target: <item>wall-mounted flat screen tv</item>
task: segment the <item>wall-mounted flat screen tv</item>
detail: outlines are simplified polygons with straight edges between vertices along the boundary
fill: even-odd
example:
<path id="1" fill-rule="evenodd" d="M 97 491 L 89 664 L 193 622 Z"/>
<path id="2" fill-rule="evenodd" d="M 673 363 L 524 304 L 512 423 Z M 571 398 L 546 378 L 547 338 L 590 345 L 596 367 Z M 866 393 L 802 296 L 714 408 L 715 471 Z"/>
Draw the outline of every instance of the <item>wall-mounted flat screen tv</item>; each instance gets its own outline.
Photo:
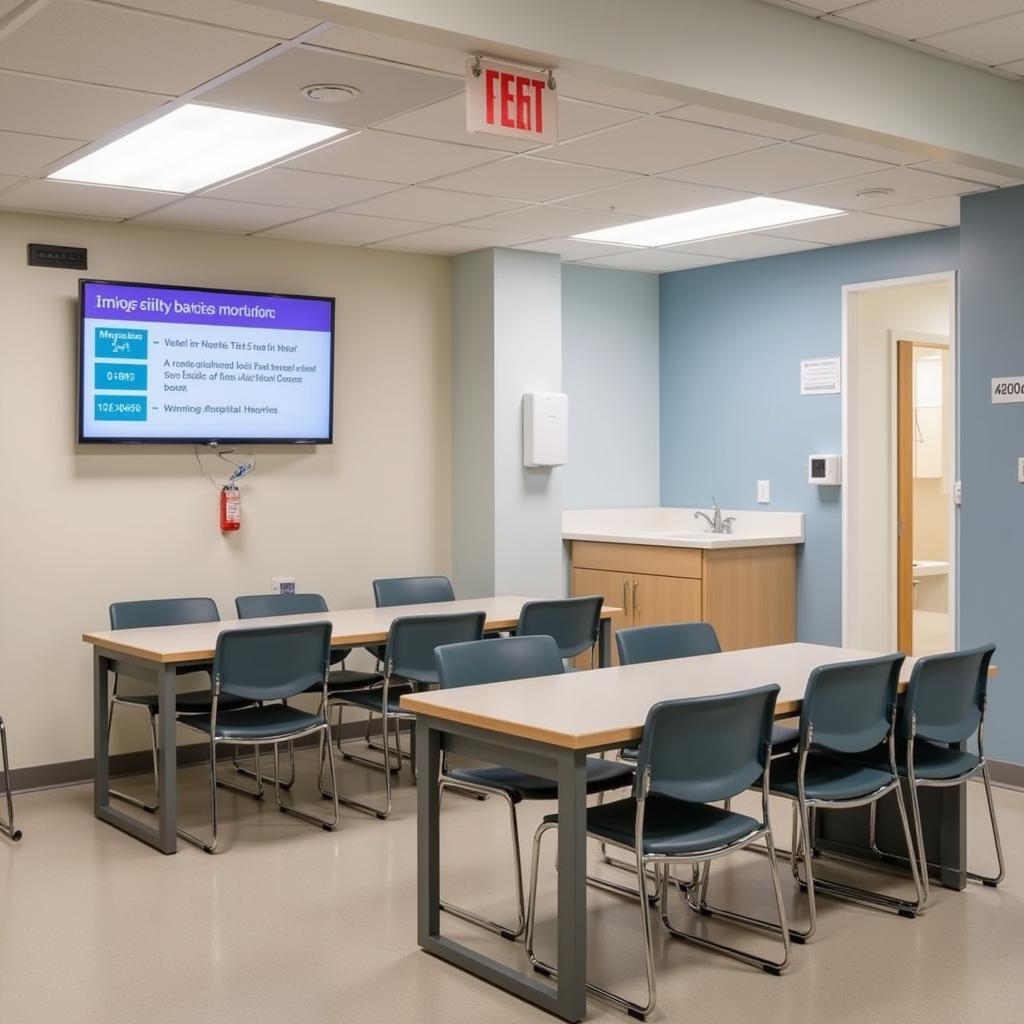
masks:
<path id="1" fill-rule="evenodd" d="M 323 444 L 332 442 L 333 412 L 334 298 L 92 280 L 80 281 L 79 364 L 79 442 L 110 443 L 224 443 Z"/>

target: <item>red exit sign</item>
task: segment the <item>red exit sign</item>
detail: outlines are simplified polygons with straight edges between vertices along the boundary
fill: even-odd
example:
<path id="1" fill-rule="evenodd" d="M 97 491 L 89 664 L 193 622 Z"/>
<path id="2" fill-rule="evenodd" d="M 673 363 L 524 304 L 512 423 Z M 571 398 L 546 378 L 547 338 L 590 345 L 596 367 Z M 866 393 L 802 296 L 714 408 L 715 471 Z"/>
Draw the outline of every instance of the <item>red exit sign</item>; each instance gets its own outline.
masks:
<path id="1" fill-rule="evenodd" d="M 553 81 L 546 72 L 483 60 L 472 59 L 467 61 L 466 72 L 467 128 L 470 132 L 480 132 L 547 143 L 557 142 L 557 102 Z"/>

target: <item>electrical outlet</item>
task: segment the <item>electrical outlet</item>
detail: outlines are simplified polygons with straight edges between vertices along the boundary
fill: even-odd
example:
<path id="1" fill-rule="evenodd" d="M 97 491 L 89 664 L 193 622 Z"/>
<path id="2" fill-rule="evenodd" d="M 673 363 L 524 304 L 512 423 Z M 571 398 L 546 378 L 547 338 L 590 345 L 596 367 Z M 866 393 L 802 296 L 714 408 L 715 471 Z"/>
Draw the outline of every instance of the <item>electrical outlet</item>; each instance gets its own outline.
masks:
<path id="1" fill-rule="evenodd" d="M 757 503 L 766 504 L 770 503 L 770 481 L 766 480 L 759 480 L 757 483 Z"/>
<path id="2" fill-rule="evenodd" d="M 274 578 L 272 582 L 272 592 L 275 594 L 296 594 L 296 582 L 295 578 Z"/>

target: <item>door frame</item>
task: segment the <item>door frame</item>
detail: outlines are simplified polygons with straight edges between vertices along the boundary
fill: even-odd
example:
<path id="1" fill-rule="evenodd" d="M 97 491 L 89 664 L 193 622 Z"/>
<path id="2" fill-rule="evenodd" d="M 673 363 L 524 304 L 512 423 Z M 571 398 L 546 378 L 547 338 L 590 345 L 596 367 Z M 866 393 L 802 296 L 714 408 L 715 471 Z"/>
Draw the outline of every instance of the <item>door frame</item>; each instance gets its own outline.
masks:
<path id="1" fill-rule="evenodd" d="M 853 502 L 849 483 L 850 441 L 863 410 L 861 396 L 850 390 L 853 386 L 848 369 L 850 356 L 857 344 L 856 296 L 867 291 L 932 283 L 947 283 L 949 296 L 948 339 L 951 373 L 944 385 L 951 421 L 947 445 L 945 473 L 951 485 L 949 508 L 950 568 L 949 578 L 950 640 L 952 648 L 959 644 L 959 596 L 958 583 L 959 539 L 956 492 L 959 488 L 960 363 L 957 332 L 958 324 L 958 276 L 956 270 L 842 285 L 841 396 L 841 449 L 843 468 L 843 484 L 840 497 L 842 526 L 841 555 L 841 616 L 843 645 L 848 645 L 854 627 L 853 608 L 850 592 L 853 579 L 849 536 L 850 512 Z M 889 542 L 885 556 L 890 567 L 891 597 L 893 612 L 889 648 L 896 648 L 897 574 L 897 447 L 896 424 L 897 400 L 897 340 L 925 343 L 946 342 L 946 337 L 895 328 L 888 331 L 891 374 L 889 406 L 892 427 L 890 453 L 891 500 L 888 512 Z"/>

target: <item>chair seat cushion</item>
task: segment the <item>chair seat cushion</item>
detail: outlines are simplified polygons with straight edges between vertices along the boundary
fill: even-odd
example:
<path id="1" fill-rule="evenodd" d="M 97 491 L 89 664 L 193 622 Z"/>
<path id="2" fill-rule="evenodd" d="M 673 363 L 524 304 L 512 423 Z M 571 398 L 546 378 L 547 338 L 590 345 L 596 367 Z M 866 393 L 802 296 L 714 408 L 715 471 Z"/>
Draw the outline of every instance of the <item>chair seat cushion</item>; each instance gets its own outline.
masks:
<path id="1" fill-rule="evenodd" d="M 256 741 L 290 737 L 325 725 L 322 715 L 309 713 L 293 707 L 275 703 L 226 712 L 219 708 L 216 726 L 216 739 L 223 740 Z M 207 733 L 212 729 L 210 715 L 189 716 L 186 721 L 188 725 Z"/>
<path id="2" fill-rule="evenodd" d="M 805 780 L 805 794 L 808 800 L 843 801 L 861 799 L 890 784 L 893 779 L 892 772 L 854 761 L 813 753 L 808 757 Z M 797 794 L 797 779 L 799 756 L 794 753 L 772 760 L 770 771 L 770 788 L 772 792 L 795 798 Z"/>
<path id="3" fill-rule="evenodd" d="M 639 756 L 639 745 L 634 746 L 629 746 L 621 748 L 618 755 L 623 759 L 636 762 Z"/>
<path id="4" fill-rule="evenodd" d="M 378 714 L 382 713 L 383 701 L 383 689 L 380 685 L 371 689 L 357 689 L 350 692 L 340 690 L 336 695 L 337 699 L 348 705 L 353 705 Z M 400 708 L 399 701 L 402 695 L 414 692 L 414 688 L 407 684 L 391 685 L 388 690 L 388 714 L 401 714 L 409 717 L 410 713 Z"/>
<path id="5" fill-rule="evenodd" d="M 209 713 L 212 706 L 212 698 L 210 690 L 200 690 L 178 693 L 175 698 L 176 713 L 189 715 Z M 159 700 L 157 693 L 125 694 L 118 693 L 118 701 L 135 704 L 149 708 L 154 715 L 158 713 Z M 219 709 L 224 710 L 235 709 L 251 705 L 252 701 L 231 695 L 222 694 L 219 703 Z"/>
<path id="6" fill-rule="evenodd" d="M 916 739 L 914 747 L 914 769 L 916 778 L 926 780 L 950 780 L 966 776 L 978 769 L 980 758 L 970 751 L 951 749 L 942 744 Z M 861 761 L 879 769 L 888 769 L 888 749 L 883 745 L 862 756 Z M 907 775 L 906 743 L 897 741 L 896 748 L 897 768 L 901 775 Z"/>
<path id="7" fill-rule="evenodd" d="M 644 827 L 644 853 L 666 856 L 693 856 L 718 850 L 738 842 L 761 828 L 760 823 L 751 817 L 711 805 L 686 802 L 652 794 L 646 801 Z M 633 848 L 635 839 L 636 800 L 631 797 L 589 808 L 587 812 L 587 832 L 594 836 Z M 557 822 L 557 815 L 548 815 L 544 821 Z"/>
<path id="8" fill-rule="evenodd" d="M 799 739 L 799 728 L 780 723 L 775 723 L 772 728 L 771 739 L 772 755 L 796 748 Z"/>
<path id="9" fill-rule="evenodd" d="M 558 793 L 556 781 L 505 767 L 485 767 L 487 768 L 453 769 L 446 774 L 452 781 L 461 781 L 484 787 L 503 791 L 516 803 L 526 800 L 557 800 Z M 588 795 L 631 785 L 633 778 L 633 770 L 631 766 L 608 759 L 592 757 L 586 761 Z"/>

